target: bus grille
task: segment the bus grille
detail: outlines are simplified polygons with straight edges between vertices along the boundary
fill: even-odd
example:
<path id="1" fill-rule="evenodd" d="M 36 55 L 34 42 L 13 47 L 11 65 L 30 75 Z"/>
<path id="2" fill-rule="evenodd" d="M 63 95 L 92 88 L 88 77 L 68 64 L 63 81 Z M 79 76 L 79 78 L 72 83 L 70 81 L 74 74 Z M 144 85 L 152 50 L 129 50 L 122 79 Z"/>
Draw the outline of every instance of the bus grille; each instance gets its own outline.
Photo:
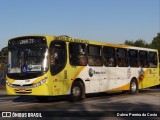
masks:
<path id="1" fill-rule="evenodd" d="M 15 93 L 23 94 L 27 94 L 32 93 L 32 89 L 22 89 L 24 90 L 20 89 L 14 89 Z"/>

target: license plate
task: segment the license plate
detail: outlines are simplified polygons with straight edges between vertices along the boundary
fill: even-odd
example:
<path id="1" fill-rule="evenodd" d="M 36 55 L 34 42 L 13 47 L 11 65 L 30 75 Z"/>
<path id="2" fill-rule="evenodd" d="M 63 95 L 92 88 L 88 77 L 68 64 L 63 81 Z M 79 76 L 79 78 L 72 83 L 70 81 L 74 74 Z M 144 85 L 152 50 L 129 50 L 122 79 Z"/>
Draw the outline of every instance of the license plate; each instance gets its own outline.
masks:
<path id="1" fill-rule="evenodd" d="M 19 92 L 26 92 L 26 89 L 19 89 Z"/>

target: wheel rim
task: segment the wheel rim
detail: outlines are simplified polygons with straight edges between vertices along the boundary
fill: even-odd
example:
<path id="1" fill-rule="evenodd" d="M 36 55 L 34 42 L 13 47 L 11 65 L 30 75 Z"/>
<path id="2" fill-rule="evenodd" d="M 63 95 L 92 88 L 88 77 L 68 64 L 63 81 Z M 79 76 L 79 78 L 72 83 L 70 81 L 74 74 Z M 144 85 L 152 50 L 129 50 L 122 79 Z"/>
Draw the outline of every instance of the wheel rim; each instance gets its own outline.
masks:
<path id="1" fill-rule="evenodd" d="M 135 82 L 132 82 L 131 87 L 132 91 L 135 92 L 137 88 L 137 86 Z"/>
<path id="2" fill-rule="evenodd" d="M 80 91 L 81 91 L 79 87 L 74 87 L 73 90 L 73 92 L 72 92 L 74 96 L 80 96 Z"/>

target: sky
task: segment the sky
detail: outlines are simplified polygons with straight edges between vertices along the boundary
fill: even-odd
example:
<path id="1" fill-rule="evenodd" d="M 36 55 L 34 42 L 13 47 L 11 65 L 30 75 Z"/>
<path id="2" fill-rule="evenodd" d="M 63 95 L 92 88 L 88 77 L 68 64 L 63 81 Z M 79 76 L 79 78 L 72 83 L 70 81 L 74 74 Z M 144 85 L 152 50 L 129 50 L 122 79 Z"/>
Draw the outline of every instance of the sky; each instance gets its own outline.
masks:
<path id="1" fill-rule="evenodd" d="M 142 39 L 146 41 L 147 43 L 151 43 L 154 37 L 156 37 L 158 32 L 160 32 L 160 0 L 0 0 L 0 49 L 7 46 L 8 40 L 14 37 L 25 35 L 35 34 L 60 35 L 67 35 L 71 37 L 76 38 L 114 43 L 123 44 L 125 40 L 135 40 Z"/>

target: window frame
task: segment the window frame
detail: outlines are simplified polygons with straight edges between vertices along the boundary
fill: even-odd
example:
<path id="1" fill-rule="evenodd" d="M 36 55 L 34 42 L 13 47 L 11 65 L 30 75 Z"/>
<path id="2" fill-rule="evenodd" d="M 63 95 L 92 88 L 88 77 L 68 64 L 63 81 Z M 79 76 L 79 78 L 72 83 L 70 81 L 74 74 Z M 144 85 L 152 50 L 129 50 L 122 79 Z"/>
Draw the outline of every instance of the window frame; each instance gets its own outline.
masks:
<path id="1" fill-rule="evenodd" d="M 139 61 L 139 66 L 143 68 L 148 68 L 149 66 L 149 55 L 148 51 L 143 50 L 139 50 Z M 145 57 L 141 55 L 140 54 L 142 54 L 144 51 L 146 53 Z"/>
<path id="2" fill-rule="evenodd" d="M 88 44 L 87 48 L 88 58 L 88 65 L 91 66 L 103 66 L 103 62 L 102 53 L 102 46 L 100 45 L 96 45 Z M 90 55 L 90 51 L 89 47 L 92 47 L 90 46 L 100 48 L 99 51 L 99 55 L 91 54 Z M 94 64 L 90 64 L 90 62 L 92 63 Z M 96 61 L 95 62 L 95 60 L 96 60 Z"/>
<path id="3" fill-rule="evenodd" d="M 138 62 L 138 50 L 134 49 L 129 49 L 128 51 L 129 65 L 130 67 L 139 67 Z M 131 53 L 130 52 L 132 51 L 136 51 L 136 57 L 131 57 L 130 55 Z M 132 62 L 133 65 L 131 66 L 131 60 L 136 63 L 135 66 Z"/>
<path id="4" fill-rule="evenodd" d="M 57 74 L 61 72 L 66 66 L 67 62 L 67 45 L 65 41 L 59 40 L 55 40 L 51 42 L 49 48 L 49 57 L 50 67 L 50 71 L 52 76 Z M 51 50 L 54 49 L 54 46 L 53 47 L 52 44 L 54 45 L 55 44 L 56 41 L 58 45 L 58 43 L 62 43 L 65 45 L 63 46 L 64 48 L 60 50 L 64 50 L 65 51 L 61 51 L 64 52 L 64 60 L 63 64 L 51 64 Z M 56 70 L 53 69 L 57 68 L 56 69 Z"/>
<path id="5" fill-rule="evenodd" d="M 87 66 L 88 61 L 87 52 L 87 47 L 85 43 L 71 42 L 69 44 L 69 59 L 70 65 L 75 66 Z M 84 45 L 85 46 L 85 50 L 83 51 L 86 53 L 82 54 L 81 53 L 75 54 L 73 54 L 71 48 L 72 44 L 73 46 L 78 45 Z M 77 62 L 72 62 L 72 61 L 76 61 Z M 74 58 L 74 60 L 71 59 Z M 82 60 L 85 59 L 87 60 Z M 78 59 L 78 63 L 77 61 Z"/>
<path id="6" fill-rule="evenodd" d="M 125 48 L 117 48 L 116 50 L 117 62 L 117 66 L 120 67 L 128 67 L 129 65 L 128 52 L 129 51 Z M 117 56 L 120 55 L 120 51 L 119 53 L 118 50 L 124 50 L 123 54 L 124 53 L 126 55 L 122 56 L 124 55 L 121 56 Z M 121 62 L 120 63 L 120 61 L 121 61 Z M 126 64 L 126 62 L 127 62 L 127 63 Z"/>
<path id="7" fill-rule="evenodd" d="M 151 68 L 157 68 L 158 64 L 158 57 L 157 52 L 151 51 L 149 51 L 149 66 Z M 150 59 L 151 56 L 150 55 L 151 53 L 155 53 L 156 57 L 156 59 L 157 60 L 153 61 L 157 63 L 153 65 L 155 65 L 156 66 L 151 66 L 151 60 L 152 60 L 154 59 Z"/>
<path id="8" fill-rule="evenodd" d="M 103 47 L 103 63 L 105 67 L 116 67 L 117 66 L 117 61 L 116 61 L 116 48 L 115 47 L 105 46 Z M 112 55 L 108 55 L 108 56 L 107 55 L 105 56 L 105 54 L 104 54 L 107 51 L 107 49 L 112 49 L 112 51 L 113 52 Z M 106 50 L 105 49 L 106 49 Z M 109 52 L 110 53 L 110 52 Z M 108 53 L 107 54 L 108 54 Z"/>

